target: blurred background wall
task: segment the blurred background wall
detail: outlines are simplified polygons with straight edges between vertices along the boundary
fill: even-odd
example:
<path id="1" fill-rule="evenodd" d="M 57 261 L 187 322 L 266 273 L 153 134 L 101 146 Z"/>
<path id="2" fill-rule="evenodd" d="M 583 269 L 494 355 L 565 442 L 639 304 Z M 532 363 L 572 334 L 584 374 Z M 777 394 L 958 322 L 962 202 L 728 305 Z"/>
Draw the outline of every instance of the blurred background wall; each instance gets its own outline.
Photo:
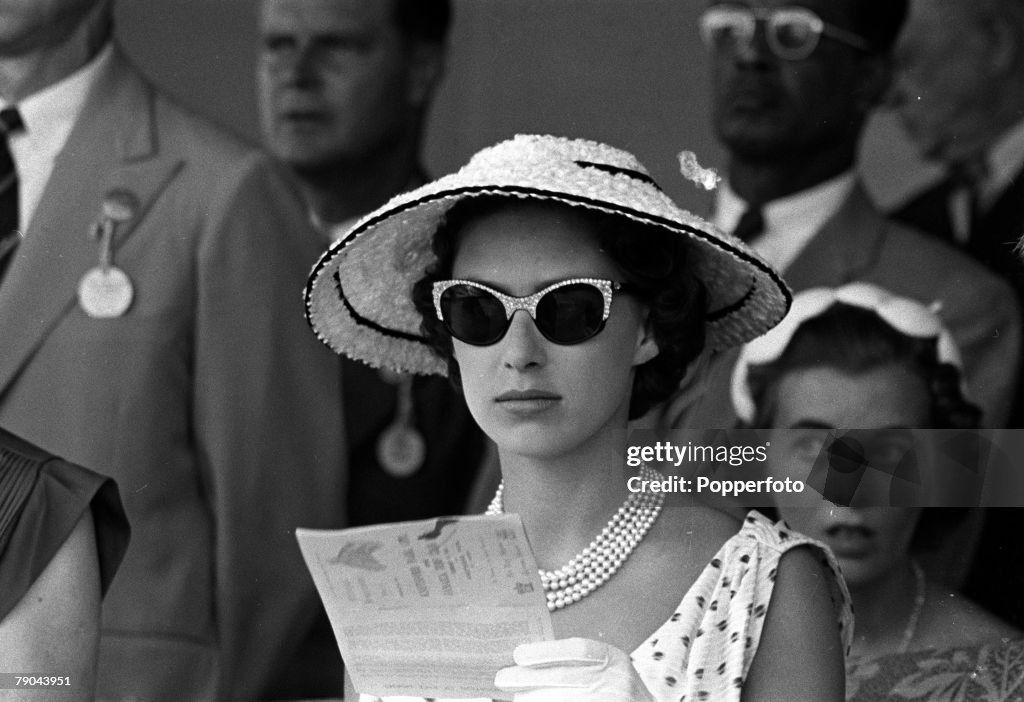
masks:
<path id="1" fill-rule="evenodd" d="M 705 212 L 711 199 L 678 176 L 675 154 L 683 148 L 695 151 L 704 166 L 722 167 L 722 151 L 714 141 L 709 122 L 706 58 L 695 25 L 704 2 L 694 0 L 455 0 L 455 23 L 452 30 L 449 69 L 434 108 L 427 145 L 427 167 L 435 176 L 459 167 L 475 150 L 519 132 L 545 132 L 604 140 L 636 152 L 667 191 L 689 208 Z M 118 0 L 119 34 L 130 55 L 170 93 L 252 140 L 259 139 L 253 74 L 257 49 L 256 0 Z M 895 122 L 887 114 L 875 119 L 864 144 L 863 169 L 870 189 L 883 205 L 894 204 L 936 175 L 916 159 Z"/>

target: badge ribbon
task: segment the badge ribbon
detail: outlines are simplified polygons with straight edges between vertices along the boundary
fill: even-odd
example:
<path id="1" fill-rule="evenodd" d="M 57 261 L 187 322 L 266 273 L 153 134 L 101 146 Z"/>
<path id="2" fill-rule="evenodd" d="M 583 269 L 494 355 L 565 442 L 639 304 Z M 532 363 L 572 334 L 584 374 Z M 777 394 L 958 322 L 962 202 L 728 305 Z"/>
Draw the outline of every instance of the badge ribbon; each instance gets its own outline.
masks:
<path id="1" fill-rule="evenodd" d="M 78 298 L 80 306 L 92 318 L 112 318 L 121 316 L 130 308 L 134 295 L 132 282 L 127 273 L 115 265 L 113 259 L 113 241 L 118 225 L 131 220 L 138 209 L 138 201 L 134 194 L 128 191 L 117 189 L 108 192 L 102 204 L 100 216 L 90 229 L 90 237 L 99 240 L 99 264 L 85 273 L 78 286 Z"/>

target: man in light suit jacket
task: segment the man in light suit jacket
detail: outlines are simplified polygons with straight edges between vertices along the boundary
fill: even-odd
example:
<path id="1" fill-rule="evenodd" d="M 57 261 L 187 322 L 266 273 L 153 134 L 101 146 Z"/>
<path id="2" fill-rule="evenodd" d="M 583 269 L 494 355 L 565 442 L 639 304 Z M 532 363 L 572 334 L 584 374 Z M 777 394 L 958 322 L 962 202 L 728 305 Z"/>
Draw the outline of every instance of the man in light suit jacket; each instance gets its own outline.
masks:
<path id="1" fill-rule="evenodd" d="M 865 280 L 926 303 L 938 303 L 965 356 L 967 379 L 972 398 L 983 406 L 989 426 L 1000 426 L 1007 414 L 1018 369 L 1021 331 L 1017 308 L 1006 284 L 955 249 L 884 219 L 869 199 L 855 174 L 857 148 L 866 119 L 888 89 L 891 66 L 890 51 L 906 12 L 906 2 L 877 3 L 864 0 L 806 0 L 796 3 L 773 0 L 760 3 L 779 20 L 804 23 L 800 32 L 781 21 L 758 22 L 734 6 L 711 2 L 702 19 L 702 34 L 712 55 L 715 132 L 728 150 L 728 179 L 717 191 L 715 223 L 745 239 L 777 269 L 794 290 Z M 682 439 L 690 429 L 729 429 L 736 421 L 729 399 L 729 379 L 736 352 L 716 355 L 698 386 L 685 389 L 664 411 L 661 422 L 677 429 Z M 799 17 L 784 8 L 800 7 Z"/>
<path id="2" fill-rule="evenodd" d="M 289 671 L 295 660 L 322 660 L 326 675 L 339 670 L 333 642 L 309 640 L 322 610 L 295 543 L 294 526 L 329 527 L 345 523 L 339 399 L 335 358 L 308 332 L 298 295 L 321 246 L 306 221 L 301 200 L 267 157 L 172 103 L 139 74 L 113 42 L 111 0 L 54 0 L 0 5 L 0 107 L 18 109 L 20 117 L 3 122 L 16 170 L 18 236 L 0 286 L 0 425 L 55 453 L 113 476 L 120 485 L 134 539 L 104 604 L 97 692 L 99 699 L 210 700 L 316 696 L 333 690 L 303 689 Z"/>

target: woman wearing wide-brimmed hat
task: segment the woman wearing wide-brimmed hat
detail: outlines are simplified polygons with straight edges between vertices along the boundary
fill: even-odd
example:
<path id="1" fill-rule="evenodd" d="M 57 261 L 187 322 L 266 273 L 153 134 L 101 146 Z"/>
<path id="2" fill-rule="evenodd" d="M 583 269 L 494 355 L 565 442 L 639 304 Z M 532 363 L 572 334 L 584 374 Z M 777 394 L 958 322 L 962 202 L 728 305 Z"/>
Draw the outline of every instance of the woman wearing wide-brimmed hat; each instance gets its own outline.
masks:
<path id="1" fill-rule="evenodd" d="M 542 136 L 521 136 L 480 152 L 460 171 L 396 198 L 362 220 L 319 260 L 306 291 L 307 314 L 317 335 L 337 351 L 376 366 L 407 372 L 447 374 L 462 389 L 475 420 L 498 445 L 503 481 L 488 511 L 519 513 L 540 564 L 557 640 L 520 645 L 511 666 L 496 673 L 496 685 L 514 700 L 842 700 L 843 657 L 849 634 L 849 602 L 830 555 L 819 545 L 752 511 L 742 522 L 684 495 L 629 491 L 626 480 L 638 472 L 626 466 L 627 422 L 669 396 L 704 347 L 721 348 L 742 343 L 770 328 L 786 314 L 790 295 L 776 274 L 745 246 L 673 204 L 631 154 L 594 142 Z M 639 477 L 657 481 L 659 472 L 642 464 Z"/>

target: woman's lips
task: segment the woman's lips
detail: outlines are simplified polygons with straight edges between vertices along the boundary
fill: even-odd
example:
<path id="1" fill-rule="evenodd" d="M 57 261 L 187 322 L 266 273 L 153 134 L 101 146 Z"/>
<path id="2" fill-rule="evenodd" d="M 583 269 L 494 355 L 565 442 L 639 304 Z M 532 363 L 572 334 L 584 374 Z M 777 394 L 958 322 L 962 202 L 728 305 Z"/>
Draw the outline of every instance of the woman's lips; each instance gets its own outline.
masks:
<path id="1" fill-rule="evenodd" d="M 511 390 L 503 393 L 495 398 L 495 402 L 507 412 L 521 416 L 528 416 L 543 412 L 555 406 L 562 398 L 557 394 L 539 390 Z"/>
<path id="2" fill-rule="evenodd" d="M 866 527 L 853 525 L 835 525 L 825 530 L 826 541 L 837 557 L 856 558 L 868 556 L 874 549 L 874 532 Z"/>

